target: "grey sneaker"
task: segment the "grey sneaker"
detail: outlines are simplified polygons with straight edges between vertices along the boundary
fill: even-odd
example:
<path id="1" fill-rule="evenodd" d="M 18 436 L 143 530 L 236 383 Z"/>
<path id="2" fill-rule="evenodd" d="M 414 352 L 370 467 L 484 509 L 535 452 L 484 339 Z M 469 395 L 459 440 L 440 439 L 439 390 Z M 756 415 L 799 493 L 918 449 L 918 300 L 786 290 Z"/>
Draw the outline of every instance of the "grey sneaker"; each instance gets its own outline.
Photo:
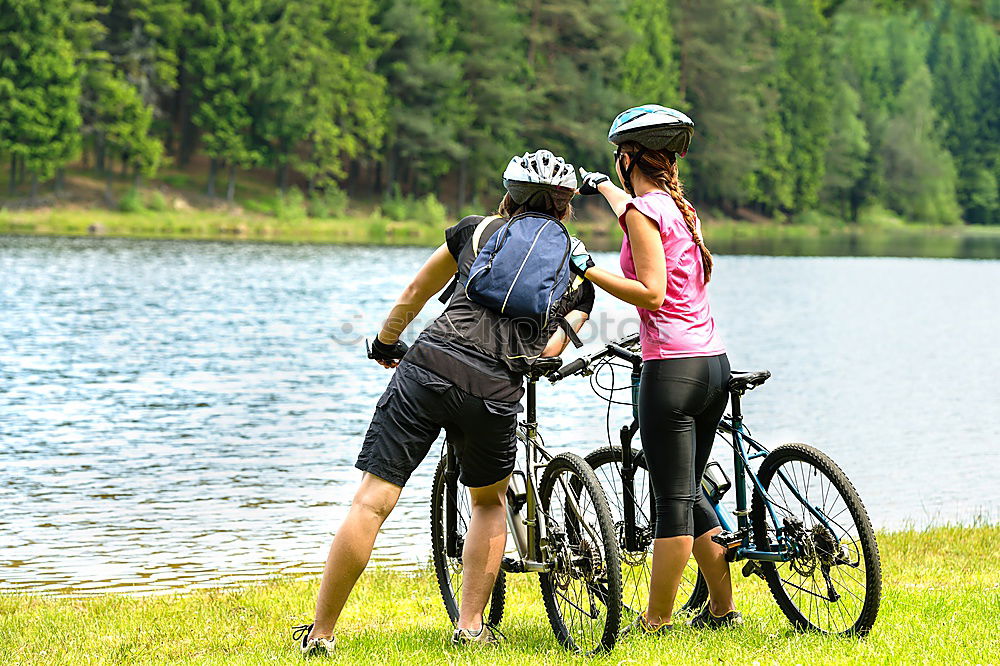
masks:
<path id="1" fill-rule="evenodd" d="M 667 632 L 673 630 L 673 624 L 661 624 L 655 626 L 649 623 L 644 612 L 637 615 L 636 619 L 621 632 L 621 638 L 630 635 L 643 635 L 652 634 L 663 635 Z"/>
<path id="2" fill-rule="evenodd" d="M 477 633 L 467 629 L 456 629 L 453 634 L 451 640 L 452 645 L 459 646 L 470 644 L 483 644 L 494 645 L 499 643 L 502 636 L 499 632 L 485 622 Z"/>
<path id="3" fill-rule="evenodd" d="M 313 627 L 313 623 L 308 625 L 301 625 L 292 627 L 293 631 L 293 639 L 300 640 L 300 649 L 303 656 L 307 658 L 317 656 L 326 657 L 334 655 L 335 645 L 335 638 L 314 638 L 310 639 L 309 635 Z"/>
<path id="4" fill-rule="evenodd" d="M 744 622 L 742 614 L 735 610 L 730 611 L 722 616 L 715 616 L 711 612 L 707 604 L 702 612 L 691 620 L 688 624 L 693 628 L 708 628 L 712 629 L 726 627 L 741 626 Z"/>

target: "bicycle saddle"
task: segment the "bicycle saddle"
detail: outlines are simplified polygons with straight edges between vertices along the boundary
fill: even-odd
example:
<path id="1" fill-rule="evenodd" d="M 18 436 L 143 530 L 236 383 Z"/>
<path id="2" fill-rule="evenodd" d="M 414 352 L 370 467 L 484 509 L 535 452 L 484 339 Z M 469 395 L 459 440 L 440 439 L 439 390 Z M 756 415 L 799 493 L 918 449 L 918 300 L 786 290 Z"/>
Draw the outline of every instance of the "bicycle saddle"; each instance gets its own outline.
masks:
<path id="1" fill-rule="evenodd" d="M 772 375 L 768 370 L 763 371 L 747 372 L 732 372 L 729 382 L 729 387 L 731 391 L 742 393 L 748 390 L 751 390 L 763 384 Z"/>
<path id="2" fill-rule="evenodd" d="M 530 379 L 537 379 L 545 376 L 554 371 L 559 369 L 562 365 L 561 357 L 555 356 L 553 357 L 541 357 L 535 360 L 527 374 Z"/>

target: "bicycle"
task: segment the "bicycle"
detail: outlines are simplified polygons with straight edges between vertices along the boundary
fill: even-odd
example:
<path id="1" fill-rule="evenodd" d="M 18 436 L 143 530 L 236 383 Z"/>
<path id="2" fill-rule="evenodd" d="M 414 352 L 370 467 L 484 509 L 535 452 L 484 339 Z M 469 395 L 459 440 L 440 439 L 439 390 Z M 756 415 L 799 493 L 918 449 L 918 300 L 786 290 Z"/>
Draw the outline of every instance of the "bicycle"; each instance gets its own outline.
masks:
<path id="1" fill-rule="evenodd" d="M 711 461 L 702 480 L 702 489 L 712 504 L 724 531 L 712 539 L 725 548 L 727 561 L 747 561 L 742 570 L 744 577 L 755 575 L 765 580 L 778 606 L 796 629 L 847 635 L 866 635 L 875 623 L 881 599 L 881 567 L 877 541 L 867 511 L 849 479 L 829 456 L 806 444 L 786 444 L 770 450 L 752 437 L 742 418 L 741 397 L 771 378 L 770 371 L 733 372 L 728 384 L 731 412 L 721 420 L 717 434 L 733 449 L 735 484 L 729 480 L 718 461 Z M 584 458 L 593 466 L 611 503 L 622 557 L 624 582 L 623 599 L 627 613 L 640 613 L 645 609 L 648 587 L 654 508 L 643 451 L 632 450 L 632 441 L 638 430 L 637 407 L 642 358 L 637 352 L 638 334 L 607 344 L 602 351 L 567 363 L 548 377 L 553 383 L 572 375 L 590 375 L 592 388 L 608 402 L 609 446 L 593 451 Z M 708 601 L 708 586 L 691 560 L 677 597 L 681 612 L 698 613 Z M 632 423 L 620 427 L 620 445 L 610 444 L 610 404 L 626 404 L 632 406 Z M 623 367 L 620 359 L 631 372 L 629 386 L 601 386 L 598 376 L 604 367 Z M 735 485 L 736 522 L 720 500 Z M 631 390 L 630 403 L 614 401 L 615 391 Z M 748 508 L 747 479 L 753 494 Z M 763 458 L 755 471 L 750 462 Z M 607 398 L 599 391 L 611 389 Z"/>
<path id="2" fill-rule="evenodd" d="M 536 403 L 537 380 L 562 366 L 561 358 L 539 359 L 527 377 L 526 419 L 517 428 L 517 439 L 525 455 L 512 475 L 506 498 L 507 524 L 518 557 L 505 557 L 483 618 L 493 626 L 500 624 L 504 608 L 506 573 L 539 573 L 542 596 L 549 621 L 559 642 L 569 650 L 589 654 L 612 650 L 619 632 L 621 613 L 621 572 L 618 542 L 607 499 L 593 470 L 582 457 L 571 453 L 549 454 L 538 430 Z M 461 601 L 462 573 L 462 550 L 470 516 L 468 491 L 458 482 L 458 467 L 454 450 L 447 442 L 433 478 L 431 501 L 431 531 L 434 568 L 447 613 L 454 624 L 458 620 Z"/>

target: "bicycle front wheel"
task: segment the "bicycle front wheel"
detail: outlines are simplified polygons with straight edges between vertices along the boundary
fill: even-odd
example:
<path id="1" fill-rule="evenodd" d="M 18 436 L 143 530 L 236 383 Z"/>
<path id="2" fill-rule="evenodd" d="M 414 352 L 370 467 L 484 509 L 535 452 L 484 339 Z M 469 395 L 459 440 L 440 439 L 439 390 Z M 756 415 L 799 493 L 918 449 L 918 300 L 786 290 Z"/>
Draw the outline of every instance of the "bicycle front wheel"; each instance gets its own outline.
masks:
<path id="1" fill-rule="evenodd" d="M 584 458 L 593 469 L 607 497 L 616 530 L 621 561 L 623 587 L 622 600 L 627 624 L 633 616 L 645 611 L 648 602 L 653 542 L 653 524 L 654 508 L 645 458 L 641 450 L 634 451 L 635 474 L 633 478 L 635 527 L 634 549 L 629 549 L 626 531 L 624 483 L 622 475 L 622 447 L 609 446 L 595 450 Z M 697 614 L 708 600 L 708 587 L 692 556 L 686 566 L 677 592 L 676 603 L 680 611 L 692 615 Z"/>
<path id="2" fill-rule="evenodd" d="M 442 456 L 438 464 L 433 478 L 431 498 L 431 531 L 433 564 L 447 614 L 453 624 L 458 621 L 461 604 L 463 576 L 462 551 L 471 516 L 471 502 L 467 488 L 454 478 L 454 516 L 453 520 L 455 545 L 454 556 L 448 555 L 448 503 L 447 456 Z M 499 625 L 502 619 L 505 601 L 505 572 L 500 570 L 483 615 L 484 620 L 494 626 Z"/>
<path id="3" fill-rule="evenodd" d="M 540 513 L 546 527 L 545 558 L 552 568 L 540 575 L 541 591 L 549 620 L 558 640 L 569 650 L 590 654 L 611 650 L 616 642 L 621 618 L 621 570 L 614 525 L 605 495 L 591 467 L 579 456 L 572 454 L 560 454 L 548 462 L 540 484 Z"/>
<path id="4" fill-rule="evenodd" d="M 784 563 L 761 562 L 760 566 L 772 594 L 782 611 L 796 628 L 832 634 L 864 635 L 872 628 L 879 610 L 881 591 L 881 569 L 877 542 L 869 517 L 855 489 L 845 474 L 827 455 L 806 444 L 787 444 L 776 448 L 766 457 L 758 472 L 758 478 L 766 492 L 779 524 L 775 524 L 767 503 L 756 489 L 753 495 L 751 517 L 755 544 L 760 550 L 779 550 L 778 529 L 793 552 L 793 559 Z"/>

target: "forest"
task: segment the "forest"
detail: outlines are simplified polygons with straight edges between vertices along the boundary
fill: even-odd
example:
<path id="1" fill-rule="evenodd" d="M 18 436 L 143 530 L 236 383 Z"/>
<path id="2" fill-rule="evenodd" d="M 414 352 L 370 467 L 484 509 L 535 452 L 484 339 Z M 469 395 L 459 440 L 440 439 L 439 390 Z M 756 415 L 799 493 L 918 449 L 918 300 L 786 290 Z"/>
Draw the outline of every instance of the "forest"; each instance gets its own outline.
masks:
<path id="1" fill-rule="evenodd" d="M 208 165 L 207 195 L 232 200 L 240 178 L 249 170 L 269 169 L 276 189 L 300 188 L 306 197 L 345 200 L 429 200 L 457 212 L 496 201 L 502 168 L 511 155 L 543 146 L 590 170 L 611 170 L 613 149 L 605 140 L 611 119 L 623 108 L 649 102 L 680 108 L 694 119 L 697 133 L 681 173 L 693 201 L 736 216 L 800 220 L 819 212 L 851 223 L 865 210 L 884 210 L 908 221 L 932 224 L 1000 224 L 1000 0 L 304 0 L 0 0 L 0 158 L 7 167 L 8 188 L 58 192 L 70 164 L 106 178 L 152 179 L 163 166 Z"/>

